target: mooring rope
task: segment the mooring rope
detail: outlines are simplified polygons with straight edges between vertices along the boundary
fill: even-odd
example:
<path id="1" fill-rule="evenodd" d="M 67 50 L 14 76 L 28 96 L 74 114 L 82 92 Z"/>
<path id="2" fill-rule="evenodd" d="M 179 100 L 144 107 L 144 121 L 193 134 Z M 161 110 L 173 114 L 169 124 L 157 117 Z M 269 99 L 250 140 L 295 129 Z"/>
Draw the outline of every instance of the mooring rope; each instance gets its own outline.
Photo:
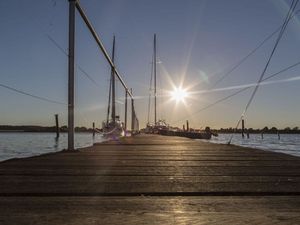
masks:
<path id="1" fill-rule="evenodd" d="M 276 41 L 270 55 L 264 68 L 262 73 L 261 74 L 253 92 L 252 93 L 248 102 L 236 125 L 235 129 L 236 131 L 238 127 L 243 118 L 244 118 L 247 111 L 250 106 L 259 87 L 261 83 L 273 56 L 281 39 L 286 28 L 293 14 L 294 10 L 297 5 L 299 0 L 293 0 L 291 4 L 291 5 L 281 29 Z M 229 139 L 228 144 L 230 144 L 232 140 L 234 134 L 232 134 Z"/>

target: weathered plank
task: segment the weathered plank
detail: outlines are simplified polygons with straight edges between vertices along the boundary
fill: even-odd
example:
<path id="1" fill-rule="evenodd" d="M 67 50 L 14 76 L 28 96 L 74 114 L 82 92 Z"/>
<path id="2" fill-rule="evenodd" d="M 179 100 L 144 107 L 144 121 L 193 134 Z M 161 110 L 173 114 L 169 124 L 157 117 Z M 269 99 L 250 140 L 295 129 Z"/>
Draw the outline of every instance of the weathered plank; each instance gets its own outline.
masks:
<path id="1" fill-rule="evenodd" d="M 300 159 L 289 155 L 235 146 L 219 145 L 176 137 L 164 137 L 163 136 L 140 136 L 103 143 L 74 152 L 61 152 L 23 159 L 15 159 L 0 163 L 0 224 L 153 224 L 237 224 L 278 224 L 300 224 Z"/>

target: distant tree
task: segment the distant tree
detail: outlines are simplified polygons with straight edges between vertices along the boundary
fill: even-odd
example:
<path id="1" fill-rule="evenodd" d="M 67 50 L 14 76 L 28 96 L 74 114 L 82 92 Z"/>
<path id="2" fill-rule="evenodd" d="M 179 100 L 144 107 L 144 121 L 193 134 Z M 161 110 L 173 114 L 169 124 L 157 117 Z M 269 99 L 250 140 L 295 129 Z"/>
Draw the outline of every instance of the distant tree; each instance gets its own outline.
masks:
<path id="1" fill-rule="evenodd" d="M 291 130 L 295 131 L 298 131 L 299 130 L 298 126 L 295 127 Z"/>
<path id="2" fill-rule="evenodd" d="M 277 133 L 278 129 L 276 127 L 272 127 L 269 131 L 272 133 Z"/>
<path id="3" fill-rule="evenodd" d="M 268 132 L 269 130 L 269 128 L 267 126 L 263 128 L 262 131 L 263 132 Z"/>
<path id="4" fill-rule="evenodd" d="M 68 127 L 66 126 L 61 126 L 60 129 L 61 131 L 66 132 L 68 129 Z"/>

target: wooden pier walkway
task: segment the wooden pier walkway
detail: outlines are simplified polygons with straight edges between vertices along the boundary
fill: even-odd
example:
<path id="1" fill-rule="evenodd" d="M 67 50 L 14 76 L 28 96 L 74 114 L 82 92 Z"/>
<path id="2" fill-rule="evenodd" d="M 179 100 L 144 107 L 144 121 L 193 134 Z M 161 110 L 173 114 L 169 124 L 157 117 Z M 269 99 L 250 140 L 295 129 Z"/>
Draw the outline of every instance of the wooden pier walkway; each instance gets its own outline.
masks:
<path id="1" fill-rule="evenodd" d="M 101 224 L 119 225 L 138 224 L 231 224 L 300 224 L 300 158 L 296 157 L 259 150 L 232 146 L 211 144 L 185 138 L 150 135 L 142 135 L 118 141 L 103 143 L 74 152 L 62 152 L 23 159 L 15 159 L 0 163 L 0 225 L 27 224 L 66 225 Z"/>

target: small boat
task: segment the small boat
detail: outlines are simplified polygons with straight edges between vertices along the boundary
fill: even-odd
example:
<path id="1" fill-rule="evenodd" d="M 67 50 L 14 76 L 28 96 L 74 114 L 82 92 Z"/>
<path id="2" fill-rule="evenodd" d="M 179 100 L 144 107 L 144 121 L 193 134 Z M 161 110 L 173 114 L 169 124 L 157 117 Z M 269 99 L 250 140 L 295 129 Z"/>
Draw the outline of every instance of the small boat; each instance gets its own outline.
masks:
<path id="1" fill-rule="evenodd" d="M 109 92 L 108 106 L 107 113 L 107 119 L 102 124 L 102 133 L 104 137 L 108 138 L 112 138 L 114 139 L 125 135 L 125 131 L 123 123 L 120 121 L 120 117 L 116 115 L 116 109 L 115 104 L 116 106 L 115 91 L 115 70 L 113 66 L 111 69 L 111 74 Z M 112 59 L 112 60 L 114 64 L 115 46 L 115 37 L 113 38 Z M 110 114 L 110 108 L 111 110 L 111 117 L 109 120 Z"/>
<path id="2" fill-rule="evenodd" d="M 102 133 L 104 137 L 109 138 L 117 138 L 121 136 L 125 136 L 125 132 L 123 123 L 120 121 L 119 116 L 116 116 L 116 117 L 115 121 L 112 120 L 108 121 L 108 124 L 106 121 L 102 123 Z"/>
<path id="3" fill-rule="evenodd" d="M 182 130 L 164 129 L 160 129 L 158 132 L 158 134 L 168 136 L 176 136 L 189 138 L 194 139 L 211 139 L 212 133 L 210 130 L 211 129 L 208 129 L 204 131 L 186 131 Z"/>

